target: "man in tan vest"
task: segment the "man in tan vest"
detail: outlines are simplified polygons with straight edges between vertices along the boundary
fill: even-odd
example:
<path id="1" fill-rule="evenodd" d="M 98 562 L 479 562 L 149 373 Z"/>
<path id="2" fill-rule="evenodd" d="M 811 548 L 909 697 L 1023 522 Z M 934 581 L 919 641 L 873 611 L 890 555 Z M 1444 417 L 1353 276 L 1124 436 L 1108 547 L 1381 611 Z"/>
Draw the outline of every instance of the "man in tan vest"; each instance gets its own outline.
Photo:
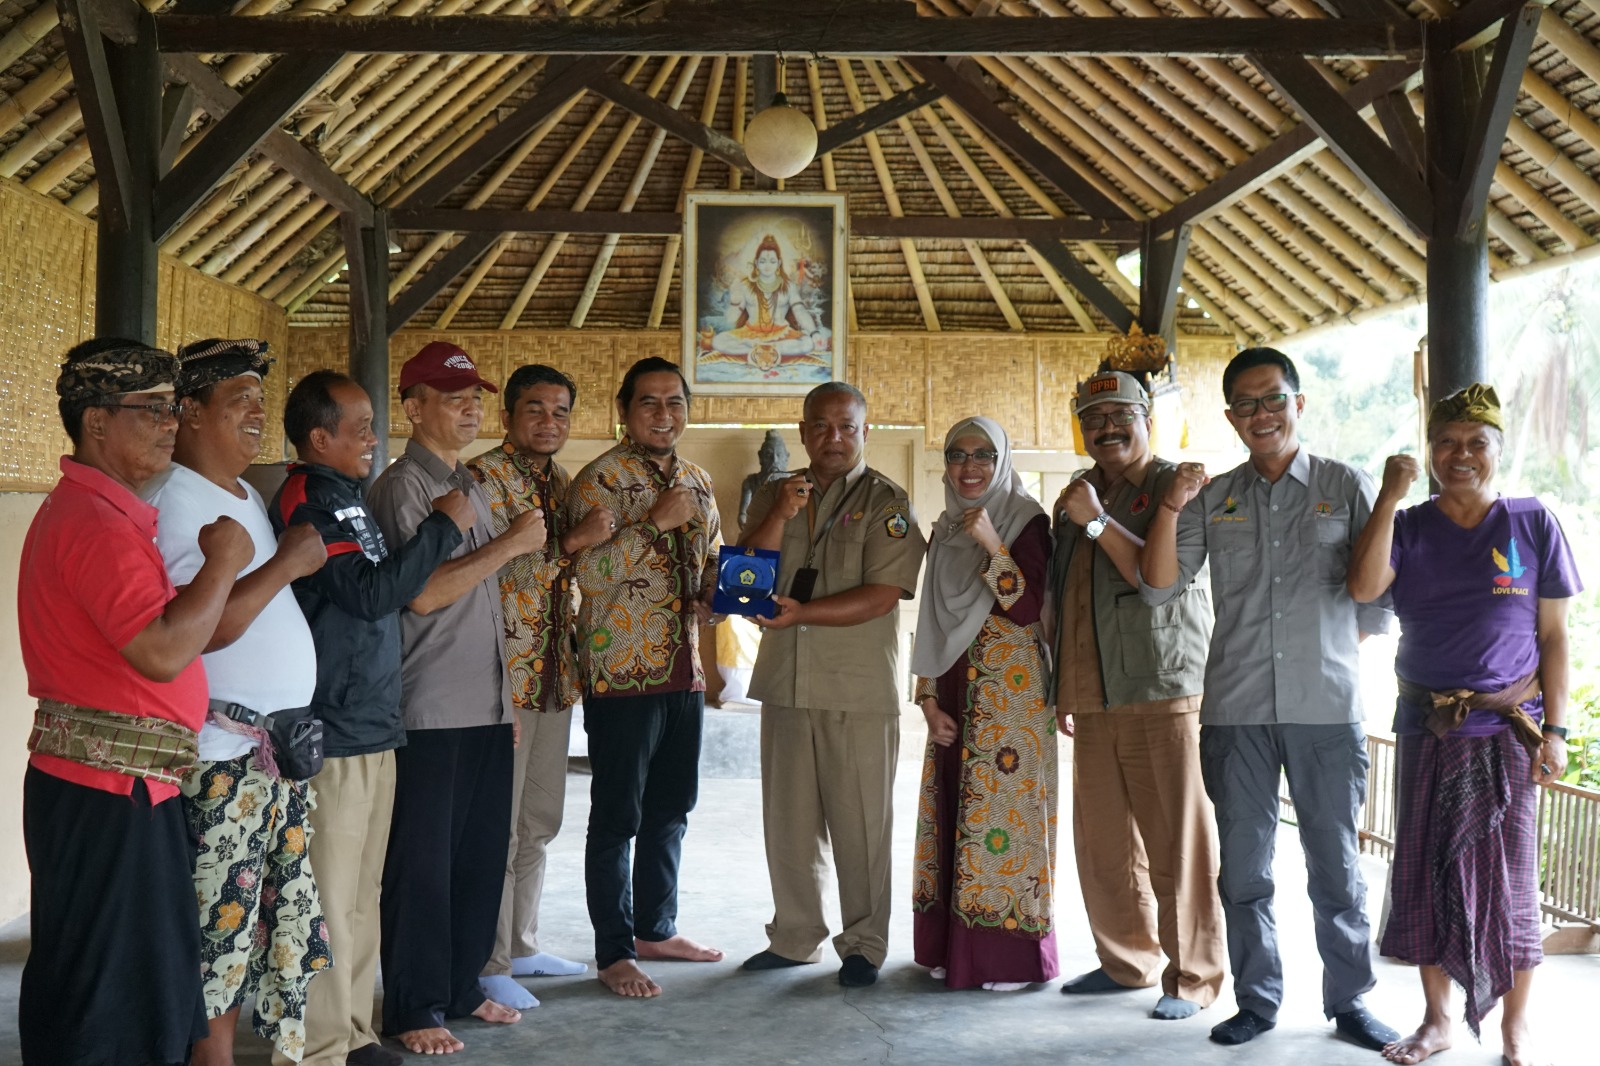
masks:
<path id="1" fill-rule="evenodd" d="M 899 737 L 898 603 L 914 595 L 926 545 L 904 490 L 865 464 L 866 402 L 860 391 L 842 381 L 820 385 L 805 397 L 800 433 L 810 461 L 807 470 L 760 487 L 751 502 L 741 545 L 781 551 L 776 617 L 755 619 L 765 628 L 749 691 L 762 702 L 761 749 L 764 832 L 776 914 L 767 928 L 770 947 L 745 961 L 745 970 L 767 970 L 818 962 L 828 930 L 822 907 L 824 843 L 832 842 L 844 929 L 834 938 L 843 986 L 860 988 L 874 983 L 886 954 L 890 907 L 893 784 Z"/>
<path id="2" fill-rule="evenodd" d="M 1127 373 L 1107 370 L 1080 384 L 1075 408 L 1094 467 L 1067 487 L 1059 502 L 1052 572 L 1058 619 L 1056 707 L 1061 731 L 1073 736 L 1073 828 L 1079 879 L 1101 966 L 1062 985 L 1065 995 L 1114 992 L 1161 983 L 1162 994 L 1151 1015 L 1167 1021 L 1189 1017 L 1215 1000 L 1223 975 L 1222 917 L 1216 887 L 1218 862 L 1215 828 L 1199 771 L 1198 720 L 1212 620 L 1210 598 L 1203 584 L 1192 584 L 1170 603 L 1152 610 L 1138 596 L 1138 557 L 1145 533 L 1178 469 L 1150 452 L 1150 400 L 1142 383 Z"/>

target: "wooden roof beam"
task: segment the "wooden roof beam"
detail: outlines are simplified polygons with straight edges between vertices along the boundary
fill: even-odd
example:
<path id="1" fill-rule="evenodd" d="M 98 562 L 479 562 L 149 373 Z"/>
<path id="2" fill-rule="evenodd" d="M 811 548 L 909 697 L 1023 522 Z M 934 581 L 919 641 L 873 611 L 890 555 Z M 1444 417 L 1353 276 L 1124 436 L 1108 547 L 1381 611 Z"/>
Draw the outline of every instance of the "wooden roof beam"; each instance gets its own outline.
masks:
<path id="1" fill-rule="evenodd" d="M 1047 148 L 1005 112 L 981 89 L 941 62 L 924 57 L 908 57 L 904 61 L 909 68 L 944 90 L 950 101 L 965 111 L 999 143 L 1053 184 L 1091 215 L 1106 218 L 1125 218 L 1131 215 L 1098 189 L 1084 174 L 1094 172 L 1088 163 L 1074 157 L 1063 158 Z"/>
<path id="2" fill-rule="evenodd" d="M 491 232 L 466 233 L 460 242 L 441 257 L 424 273 L 390 302 L 385 327 L 391 336 L 418 314 L 458 276 L 480 258 L 497 239 L 497 235 Z"/>
<path id="3" fill-rule="evenodd" d="M 615 62 L 612 57 L 602 56 L 577 60 L 554 72 L 547 68 L 546 79 L 537 92 L 475 141 L 461 149 L 450 162 L 412 190 L 398 203 L 416 206 L 429 206 L 438 202 L 474 174 L 513 147 L 572 97 L 584 91 L 591 79 L 605 72 Z"/>
<path id="4" fill-rule="evenodd" d="M 87 137 L 94 158 L 102 192 L 100 211 L 103 219 L 116 229 L 127 229 L 134 210 L 148 210 L 148 204 L 134 202 L 134 191 L 148 186 L 149 178 L 143 180 L 134 172 L 109 62 L 96 0 L 59 0 L 60 28 L 72 68 Z"/>
<path id="5" fill-rule="evenodd" d="M 737 169 L 754 173 L 742 144 L 727 135 L 685 115 L 674 106 L 663 102 L 611 75 L 603 75 L 589 79 L 588 89 L 671 134 L 693 147 Z"/>
<path id="6" fill-rule="evenodd" d="M 200 16 L 175 14 L 158 17 L 161 49 L 170 52 L 264 53 L 285 54 L 316 49 L 369 54 L 418 53 L 568 54 L 582 56 L 768 54 L 794 34 L 794 15 L 777 4 L 753 3 L 736 13 L 722 9 L 714 17 L 669 15 L 660 19 L 523 17 L 465 15 L 448 17 L 323 16 L 309 34 L 303 20 L 284 16 Z M 1191 18 L 924 19 L 906 15 L 854 11 L 849 19 L 832 20 L 808 47 L 823 53 L 861 57 L 997 55 L 1155 55 L 1234 56 L 1275 53 L 1343 58 L 1419 58 L 1422 47 L 1421 24 L 1407 17 L 1327 20 Z"/>
<path id="7" fill-rule="evenodd" d="M 322 159 L 284 131 L 273 129 L 261 142 L 261 150 L 314 193 L 342 212 L 353 213 L 365 221 L 373 209 L 370 201 L 331 169 Z M 243 97 L 195 56 L 168 56 L 165 61 L 169 75 L 175 80 L 186 83 L 194 89 L 199 105 L 218 121 L 241 104 Z"/>
<path id="8" fill-rule="evenodd" d="M 1307 123 L 1352 170 L 1416 233 L 1425 237 L 1432 229 L 1432 197 L 1421 176 L 1405 168 L 1395 150 L 1382 140 L 1361 116 L 1359 111 L 1306 59 L 1292 56 L 1262 55 L 1251 58 L 1254 65 L 1296 109 Z"/>
<path id="9" fill-rule="evenodd" d="M 888 95 L 876 105 L 843 121 L 819 130 L 817 156 L 821 157 L 844 146 L 881 127 L 917 111 L 945 96 L 944 89 L 927 82 L 923 82 L 893 95 Z"/>
<path id="10" fill-rule="evenodd" d="M 1506 138 L 1507 129 L 1520 88 L 1521 72 L 1525 69 L 1545 11 L 1542 7 L 1530 4 L 1503 21 L 1501 31 L 1495 42 L 1489 69 L 1480 90 L 1466 144 L 1461 173 L 1449 175 L 1447 180 L 1460 189 L 1460 209 L 1456 217 L 1440 219 L 1440 223 L 1462 238 L 1484 226 L 1489 190 Z"/>
<path id="11" fill-rule="evenodd" d="M 1200 220 L 1267 184 L 1321 149 L 1321 135 L 1309 124 L 1303 123 L 1281 133 L 1271 144 L 1200 191 L 1155 218 L 1162 229 L 1172 229 L 1187 222 Z M 1343 97 L 1352 109 L 1359 110 L 1371 105 L 1378 97 L 1406 86 L 1419 76 L 1420 68 L 1413 65 L 1387 64 L 1351 88 Z"/>
<path id="12" fill-rule="evenodd" d="M 164 238 L 230 171 L 254 151 L 309 96 L 340 58 L 336 53 L 305 53 L 281 57 L 253 84 L 246 95 L 205 133 L 197 149 L 189 152 L 155 187 L 154 230 L 158 241 Z M 182 120 L 187 125 L 187 111 Z"/>
<path id="13" fill-rule="evenodd" d="M 1119 331 L 1127 333 L 1136 320 L 1134 313 L 1059 240 L 1038 240 L 1030 243 L 1055 271 L 1069 282 Z"/>

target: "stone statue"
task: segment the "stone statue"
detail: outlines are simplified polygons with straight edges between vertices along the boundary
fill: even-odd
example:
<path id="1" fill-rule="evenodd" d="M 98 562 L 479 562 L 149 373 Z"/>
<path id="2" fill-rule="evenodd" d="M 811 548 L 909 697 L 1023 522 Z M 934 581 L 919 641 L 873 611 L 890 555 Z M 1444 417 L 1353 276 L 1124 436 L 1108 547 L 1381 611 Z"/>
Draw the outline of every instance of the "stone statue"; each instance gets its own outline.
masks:
<path id="1" fill-rule="evenodd" d="M 758 471 L 747 476 L 742 483 L 738 514 L 739 527 L 743 528 L 747 519 L 748 506 L 756 491 L 766 482 L 787 477 L 792 473 L 786 469 L 789 457 L 786 445 L 778 430 L 768 430 L 758 451 L 759 467 Z"/>

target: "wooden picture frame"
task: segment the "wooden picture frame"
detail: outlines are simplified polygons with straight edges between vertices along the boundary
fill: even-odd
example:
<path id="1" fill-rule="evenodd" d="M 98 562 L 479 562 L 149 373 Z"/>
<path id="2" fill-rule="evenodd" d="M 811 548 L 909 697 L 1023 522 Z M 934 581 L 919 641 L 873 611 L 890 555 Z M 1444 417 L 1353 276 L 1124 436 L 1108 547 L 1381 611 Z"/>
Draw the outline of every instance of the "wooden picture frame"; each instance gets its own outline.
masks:
<path id="1" fill-rule="evenodd" d="M 804 395 L 817 385 L 844 378 L 846 362 L 846 298 L 847 202 L 844 193 L 692 192 L 686 198 L 682 296 L 683 370 L 693 392 L 712 395 L 776 396 Z"/>

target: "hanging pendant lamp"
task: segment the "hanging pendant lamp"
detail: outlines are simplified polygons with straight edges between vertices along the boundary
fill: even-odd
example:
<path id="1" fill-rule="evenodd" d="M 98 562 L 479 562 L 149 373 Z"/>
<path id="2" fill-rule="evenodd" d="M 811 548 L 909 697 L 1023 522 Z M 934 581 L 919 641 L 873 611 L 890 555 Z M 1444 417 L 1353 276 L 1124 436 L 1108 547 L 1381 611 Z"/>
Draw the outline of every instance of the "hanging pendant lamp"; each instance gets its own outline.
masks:
<path id="1" fill-rule="evenodd" d="M 784 82 L 784 63 L 781 56 L 778 61 L 778 89 L 769 105 L 753 116 L 746 128 L 744 144 L 747 158 L 755 169 L 772 178 L 789 178 L 801 172 L 815 157 L 818 141 L 817 130 L 811 119 L 791 105 L 782 89 Z"/>

